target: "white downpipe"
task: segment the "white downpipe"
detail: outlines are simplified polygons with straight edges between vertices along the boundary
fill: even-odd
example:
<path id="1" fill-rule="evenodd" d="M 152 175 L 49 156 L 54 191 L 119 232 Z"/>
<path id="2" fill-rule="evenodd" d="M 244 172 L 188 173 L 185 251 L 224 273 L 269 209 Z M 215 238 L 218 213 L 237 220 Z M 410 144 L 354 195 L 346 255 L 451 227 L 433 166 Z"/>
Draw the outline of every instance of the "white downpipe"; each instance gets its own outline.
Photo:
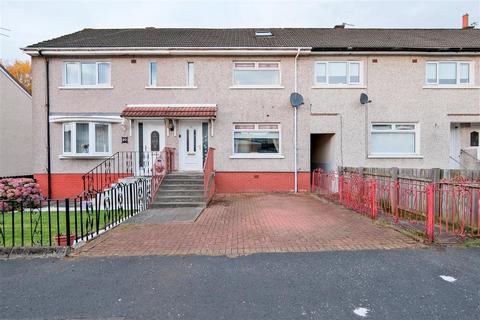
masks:
<path id="1" fill-rule="evenodd" d="M 297 112 L 298 107 L 294 107 L 294 192 L 297 193 L 298 191 L 298 166 L 297 164 L 298 160 L 297 139 Z M 297 63 L 298 57 L 300 54 L 300 48 L 297 48 L 297 53 L 295 57 L 294 70 L 294 92 L 297 92 L 298 84 L 298 80 Z"/>

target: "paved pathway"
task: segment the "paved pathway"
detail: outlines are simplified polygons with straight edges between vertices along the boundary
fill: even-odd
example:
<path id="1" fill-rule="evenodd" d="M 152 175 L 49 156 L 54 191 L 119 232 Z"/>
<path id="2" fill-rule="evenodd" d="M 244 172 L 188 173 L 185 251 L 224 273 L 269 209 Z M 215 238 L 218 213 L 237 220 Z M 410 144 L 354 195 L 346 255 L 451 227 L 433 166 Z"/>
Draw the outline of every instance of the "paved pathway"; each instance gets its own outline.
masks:
<path id="1" fill-rule="evenodd" d="M 77 250 L 76 255 L 91 256 L 117 255 L 124 256 L 147 255 L 186 255 L 191 254 L 236 256 L 262 252 L 306 252 L 339 250 L 388 249 L 421 247 L 416 241 L 390 228 L 375 224 L 368 218 L 330 203 L 318 199 L 306 194 L 234 194 L 218 196 L 211 206 L 205 210 L 195 222 L 185 223 L 166 223 L 162 224 L 140 223 L 123 224 Z"/>

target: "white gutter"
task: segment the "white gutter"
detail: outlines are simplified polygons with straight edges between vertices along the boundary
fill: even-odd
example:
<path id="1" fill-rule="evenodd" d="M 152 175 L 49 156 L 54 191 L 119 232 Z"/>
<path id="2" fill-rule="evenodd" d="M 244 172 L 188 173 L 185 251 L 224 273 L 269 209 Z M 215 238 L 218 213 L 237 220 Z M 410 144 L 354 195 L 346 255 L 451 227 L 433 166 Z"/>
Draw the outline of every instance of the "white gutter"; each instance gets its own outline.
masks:
<path id="1" fill-rule="evenodd" d="M 455 52 L 451 51 L 439 52 L 434 52 L 412 51 L 312 51 L 308 54 L 313 55 L 323 56 L 338 55 L 355 56 L 359 55 L 386 56 L 404 56 L 402 55 L 410 56 L 446 56 L 450 55 L 455 56 L 480 56 L 480 51 L 474 52 Z"/>
<path id="2" fill-rule="evenodd" d="M 297 139 L 297 112 L 298 107 L 294 107 L 294 192 L 297 193 L 298 191 L 298 166 L 297 164 L 298 160 Z M 298 47 L 294 63 L 294 92 L 297 92 L 298 86 L 298 65 L 297 67 L 298 62 L 298 58 L 300 54 L 301 49 L 299 48 Z"/>
<path id="3" fill-rule="evenodd" d="M 132 55 L 295 55 L 298 51 L 293 48 L 273 48 L 268 48 L 44 48 L 46 49 L 38 48 L 21 48 L 24 52 L 32 56 L 38 56 L 41 49 L 42 55 L 59 56 L 74 56 L 107 55 L 111 56 Z M 312 48 L 304 48 L 310 50 Z"/>

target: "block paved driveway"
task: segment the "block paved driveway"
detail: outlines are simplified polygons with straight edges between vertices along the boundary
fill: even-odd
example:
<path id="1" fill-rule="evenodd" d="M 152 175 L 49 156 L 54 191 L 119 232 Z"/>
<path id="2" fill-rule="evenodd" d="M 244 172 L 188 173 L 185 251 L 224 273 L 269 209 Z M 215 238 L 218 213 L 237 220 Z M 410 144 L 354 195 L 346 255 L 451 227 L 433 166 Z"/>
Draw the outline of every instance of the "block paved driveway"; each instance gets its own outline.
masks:
<path id="1" fill-rule="evenodd" d="M 75 251 L 73 255 L 90 256 L 108 256 L 115 255 L 126 256 L 149 255 L 186 255 L 191 254 L 236 256 L 262 252 L 301 252 L 372 249 L 391 249 L 423 246 L 414 240 L 390 228 L 373 223 L 369 218 L 307 194 L 231 194 L 217 196 L 211 206 L 206 209 L 195 222 L 147 223 L 124 223 Z"/>

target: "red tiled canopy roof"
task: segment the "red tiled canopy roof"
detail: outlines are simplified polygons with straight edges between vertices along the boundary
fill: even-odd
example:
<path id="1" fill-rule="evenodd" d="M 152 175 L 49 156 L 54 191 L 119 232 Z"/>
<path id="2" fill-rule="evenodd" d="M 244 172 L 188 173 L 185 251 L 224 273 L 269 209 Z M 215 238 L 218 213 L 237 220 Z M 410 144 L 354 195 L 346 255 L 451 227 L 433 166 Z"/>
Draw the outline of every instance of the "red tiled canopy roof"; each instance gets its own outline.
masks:
<path id="1" fill-rule="evenodd" d="M 216 116 L 217 107 L 190 107 L 186 106 L 178 107 L 143 107 L 128 107 L 123 110 L 121 116 L 126 118 L 149 117 L 179 118 L 215 118 Z"/>

